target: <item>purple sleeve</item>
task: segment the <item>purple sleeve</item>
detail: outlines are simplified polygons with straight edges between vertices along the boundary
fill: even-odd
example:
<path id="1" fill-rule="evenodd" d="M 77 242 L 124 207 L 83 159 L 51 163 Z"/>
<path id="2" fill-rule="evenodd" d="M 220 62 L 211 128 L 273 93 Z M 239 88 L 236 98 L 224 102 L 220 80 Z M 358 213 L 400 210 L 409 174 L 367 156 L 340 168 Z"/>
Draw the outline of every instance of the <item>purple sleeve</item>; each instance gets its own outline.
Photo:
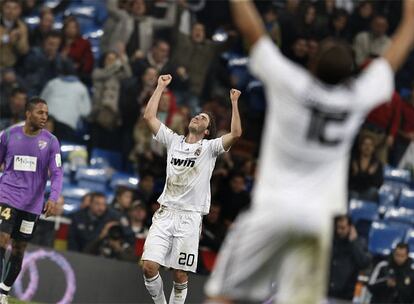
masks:
<path id="1" fill-rule="evenodd" d="M 49 200 L 56 202 L 61 194 L 63 177 L 63 172 L 61 160 L 60 150 L 60 146 L 56 138 L 53 138 L 52 141 L 51 149 L 49 157 L 49 168 L 51 184 L 51 191 L 49 196 Z"/>
<path id="2" fill-rule="evenodd" d="M 1 133 L 0 131 L 0 168 L 3 163 L 6 155 L 6 132 L 2 131 Z"/>

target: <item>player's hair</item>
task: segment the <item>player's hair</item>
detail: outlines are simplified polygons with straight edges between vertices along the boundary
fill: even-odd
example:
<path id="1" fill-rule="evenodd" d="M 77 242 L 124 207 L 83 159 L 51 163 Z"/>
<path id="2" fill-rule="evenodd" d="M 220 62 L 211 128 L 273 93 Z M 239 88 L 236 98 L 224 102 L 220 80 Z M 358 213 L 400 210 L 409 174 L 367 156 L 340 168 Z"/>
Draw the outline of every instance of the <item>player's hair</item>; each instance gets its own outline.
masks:
<path id="1" fill-rule="evenodd" d="M 207 139 L 215 138 L 217 130 L 216 129 L 216 122 L 215 117 L 213 113 L 209 111 L 204 111 L 201 113 L 204 113 L 208 115 L 209 117 L 209 126 L 208 124 L 207 130 L 209 130 L 209 134 L 206 136 L 206 140 Z"/>
<path id="2" fill-rule="evenodd" d="M 408 244 L 403 242 L 399 242 L 396 246 L 394 250 L 395 251 L 397 249 L 405 249 L 407 252 L 408 254 L 409 250 L 409 246 Z"/>
<path id="3" fill-rule="evenodd" d="M 43 99 L 39 97 L 36 96 L 31 98 L 26 102 L 25 109 L 25 111 L 32 111 L 33 109 L 36 105 L 41 103 L 47 105 L 47 102 Z"/>
<path id="4" fill-rule="evenodd" d="M 311 69 L 315 76 L 323 82 L 327 84 L 334 85 L 341 83 L 350 77 L 354 73 L 355 67 L 352 50 L 347 43 L 337 39 L 327 38 L 322 41 L 314 60 L 311 63 Z"/>

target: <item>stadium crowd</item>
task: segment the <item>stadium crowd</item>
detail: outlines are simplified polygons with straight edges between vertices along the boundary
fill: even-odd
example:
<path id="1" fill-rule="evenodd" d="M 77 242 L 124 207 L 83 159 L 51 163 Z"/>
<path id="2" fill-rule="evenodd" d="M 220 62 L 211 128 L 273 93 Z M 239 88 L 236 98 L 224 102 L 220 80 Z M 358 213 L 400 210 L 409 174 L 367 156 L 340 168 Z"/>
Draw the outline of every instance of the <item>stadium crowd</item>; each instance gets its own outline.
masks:
<path id="1" fill-rule="evenodd" d="M 157 83 L 158 74 L 170 74 L 174 77 L 170 88 L 163 93 L 157 117 L 176 133 L 184 134 L 191 117 L 202 110 L 214 112 L 219 136 L 229 128 L 230 115 L 229 88 L 234 87 L 242 91 L 240 106 L 244 133 L 241 141 L 218 159 L 212 178 L 212 202 L 210 213 L 204 218 L 199 247 L 207 252 L 217 252 L 236 216 L 250 206 L 250 196 L 254 181 L 266 103 L 261 84 L 248 73 L 246 46 L 232 26 L 228 5 L 225 1 L 200 1 L 88 0 L 1 0 L 0 34 L 0 130 L 24 120 L 25 101 L 31 96 L 40 96 L 47 101 L 49 109 L 48 129 L 62 142 L 85 146 L 89 152 L 97 148 L 120 154 L 121 160 L 119 170 L 139 177 L 138 187 L 118 186 L 112 198 L 104 191 L 93 189 L 84 195 L 78 209 L 71 213 L 64 209 L 65 199 L 61 197 L 61 214 L 68 229 L 64 234 L 66 249 L 134 262 L 142 252 L 142 246 L 153 214 L 159 206 L 157 199 L 162 190 L 166 164 L 164 148 L 152 140 L 152 134 L 144 122 L 142 112 Z M 353 48 L 356 72 L 361 71 L 386 48 L 398 22 L 401 5 L 399 1 L 354 1 L 332 0 L 318 1 L 277 0 L 257 2 L 267 29 L 272 39 L 291 60 L 306 68 L 322 39 L 330 37 L 346 40 Z M 396 77 L 396 90 L 392 99 L 371 112 L 362 126 L 360 136 L 356 139 L 349 166 L 349 199 L 369 200 L 379 204 L 379 190 L 384 182 L 384 167 L 397 167 L 414 141 L 414 52 Z M 408 254 L 414 250 L 403 243 L 398 244 L 387 261 L 367 251 L 367 234 L 362 233 L 348 215 L 336 217 L 329 287 L 330 296 L 349 300 L 353 298 L 359 275 L 363 272 L 370 279 L 366 282 L 374 303 L 414 303 L 414 271 Z M 54 223 L 44 220 L 39 225 L 34 243 L 55 247 L 59 236 Z M 211 269 L 205 259 L 200 259 L 199 272 L 206 274 Z M 89 160 L 85 154 L 66 162 L 87 164 Z"/>

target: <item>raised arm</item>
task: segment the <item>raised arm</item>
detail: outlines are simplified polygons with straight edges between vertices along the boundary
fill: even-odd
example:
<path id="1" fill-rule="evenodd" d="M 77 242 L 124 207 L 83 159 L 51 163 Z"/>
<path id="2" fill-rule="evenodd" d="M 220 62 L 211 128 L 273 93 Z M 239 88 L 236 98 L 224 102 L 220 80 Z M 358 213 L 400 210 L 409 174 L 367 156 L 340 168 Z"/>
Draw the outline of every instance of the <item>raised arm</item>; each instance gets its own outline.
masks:
<path id="1" fill-rule="evenodd" d="M 161 125 L 161 123 L 156 116 L 160 99 L 164 90 L 172 80 L 172 76 L 169 74 L 167 75 L 163 75 L 159 76 L 157 86 L 146 107 L 143 118 L 154 135 L 156 135 Z"/>
<path id="2" fill-rule="evenodd" d="M 394 71 L 397 71 L 400 67 L 405 61 L 409 53 L 414 45 L 414 0 L 404 0 L 403 5 L 402 19 L 394 35 L 393 34 L 391 45 L 387 49 L 383 56 L 389 63 Z"/>
<path id="3" fill-rule="evenodd" d="M 262 20 L 253 3 L 249 0 L 230 0 L 231 10 L 234 22 L 239 30 L 242 34 L 247 40 L 250 46 L 254 44 L 266 33 Z"/>
<path id="4" fill-rule="evenodd" d="M 240 90 L 232 89 L 230 91 L 230 97 L 232 105 L 231 131 L 223 136 L 222 138 L 223 148 L 227 151 L 240 137 L 242 133 L 241 122 L 238 107 L 238 100 L 241 94 Z"/>

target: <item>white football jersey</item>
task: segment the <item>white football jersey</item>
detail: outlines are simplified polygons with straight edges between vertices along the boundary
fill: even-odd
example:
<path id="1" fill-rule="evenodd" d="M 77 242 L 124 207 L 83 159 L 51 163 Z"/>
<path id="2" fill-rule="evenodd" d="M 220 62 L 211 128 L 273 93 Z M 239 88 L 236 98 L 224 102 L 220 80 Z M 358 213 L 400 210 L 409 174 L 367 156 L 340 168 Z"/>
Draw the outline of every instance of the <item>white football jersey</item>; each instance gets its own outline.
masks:
<path id="1" fill-rule="evenodd" d="M 282 212 L 315 212 L 329 214 L 346 212 L 348 162 L 350 149 L 356 134 L 367 113 L 374 107 L 383 102 L 390 99 L 394 89 L 393 72 L 387 61 L 382 58 L 374 60 L 359 77 L 349 82 L 334 86 L 327 85 L 321 82 L 306 70 L 285 58 L 268 37 L 263 37 L 253 47 L 249 64 L 251 70 L 264 84 L 268 106 L 262 142 L 258 180 L 254 192 L 254 205 L 263 205 Z"/>
<path id="2" fill-rule="evenodd" d="M 221 137 L 211 140 L 204 139 L 194 144 L 185 143 L 185 137 L 177 134 L 163 124 L 162 123 L 159 130 L 154 138 L 158 141 L 164 144 L 167 148 L 167 158 L 166 181 L 163 192 L 158 200 L 160 204 L 181 210 L 196 211 L 206 215 L 209 211 L 211 198 L 210 187 L 210 180 L 215 164 L 217 156 L 225 151 L 223 146 Z"/>

